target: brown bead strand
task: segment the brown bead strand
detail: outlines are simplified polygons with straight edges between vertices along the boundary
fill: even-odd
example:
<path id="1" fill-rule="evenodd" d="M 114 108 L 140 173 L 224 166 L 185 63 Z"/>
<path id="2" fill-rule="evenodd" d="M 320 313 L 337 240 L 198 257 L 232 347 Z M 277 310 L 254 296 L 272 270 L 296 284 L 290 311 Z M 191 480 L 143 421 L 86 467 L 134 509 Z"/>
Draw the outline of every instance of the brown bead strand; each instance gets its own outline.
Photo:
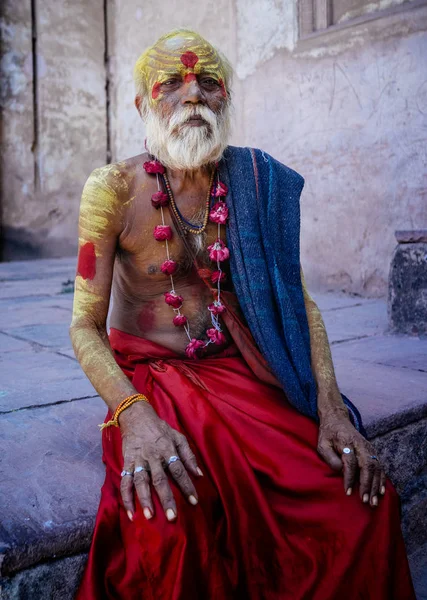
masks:
<path id="1" fill-rule="evenodd" d="M 208 225 L 210 209 L 210 200 L 213 182 L 215 173 L 215 168 L 211 175 L 207 197 L 206 202 L 206 209 L 205 216 L 203 221 L 203 225 L 199 228 L 193 228 L 189 226 L 182 220 L 178 211 L 176 205 L 170 183 L 165 172 L 163 175 L 167 192 L 170 200 L 170 204 L 173 212 L 178 221 L 184 230 L 193 234 L 197 235 L 203 233 Z"/>

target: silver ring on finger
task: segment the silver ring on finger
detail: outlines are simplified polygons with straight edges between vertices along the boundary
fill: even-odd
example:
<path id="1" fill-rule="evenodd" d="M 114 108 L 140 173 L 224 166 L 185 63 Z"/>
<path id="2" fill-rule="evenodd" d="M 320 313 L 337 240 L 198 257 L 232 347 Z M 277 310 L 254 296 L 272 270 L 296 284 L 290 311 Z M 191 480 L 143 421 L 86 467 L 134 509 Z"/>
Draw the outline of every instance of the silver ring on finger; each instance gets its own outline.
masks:
<path id="1" fill-rule="evenodd" d="M 125 476 L 129 476 L 133 477 L 133 472 L 125 470 L 124 469 L 121 473 L 121 477 L 123 478 Z"/>
<path id="2" fill-rule="evenodd" d="M 149 467 L 137 466 L 134 471 L 134 475 L 136 473 L 145 472 L 143 471 L 147 472 L 151 469 L 147 468 Z"/>
<path id="3" fill-rule="evenodd" d="M 170 457 L 167 462 L 167 466 L 169 466 L 173 463 L 179 461 L 181 461 L 180 460 L 179 456 L 174 455 Z"/>
<path id="4" fill-rule="evenodd" d="M 347 447 L 344 447 L 342 451 L 342 453 L 348 455 L 352 453 L 352 452 L 351 448 Z"/>

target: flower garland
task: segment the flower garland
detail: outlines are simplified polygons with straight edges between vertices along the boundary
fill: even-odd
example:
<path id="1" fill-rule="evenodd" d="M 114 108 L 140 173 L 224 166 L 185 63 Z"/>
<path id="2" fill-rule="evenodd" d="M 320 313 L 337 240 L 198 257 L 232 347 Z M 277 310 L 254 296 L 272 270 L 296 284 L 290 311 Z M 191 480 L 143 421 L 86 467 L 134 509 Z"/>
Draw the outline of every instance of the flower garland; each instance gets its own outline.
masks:
<path id="1" fill-rule="evenodd" d="M 211 282 L 217 285 L 217 299 L 207 307 L 210 313 L 212 326 L 206 330 L 207 340 L 198 339 L 191 337 L 188 319 L 181 311 L 185 299 L 176 292 L 173 277 L 178 267 L 178 263 L 171 258 L 168 242 L 173 238 L 172 228 L 164 223 L 164 207 L 169 206 L 173 197 L 170 185 L 167 186 L 168 194 L 161 189 L 159 176 L 165 176 L 165 167 L 156 159 L 144 162 L 143 167 L 147 173 L 156 175 L 158 191 L 152 195 L 151 201 L 153 206 L 161 212 L 161 224 L 156 226 L 153 232 L 154 238 L 158 241 L 165 242 L 166 250 L 166 259 L 161 266 L 161 271 L 170 278 L 171 290 L 164 293 L 165 302 L 172 308 L 175 314 L 172 320 L 173 324 L 178 327 L 182 326 L 188 338 L 189 342 L 185 349 L 186 356 L 195 359 L 210 344 L 222 345 L 226 341 L 218 316 L 226 310 L 221 301 L 221 282 L 225 281 L 226 275 L 221 268 L 221 264 L 229 258 L 229 250 L 221 239 L 221 226 L 226 224 L 228 216 L 228 209 L 225 200 L 228 190 L 227 186 L 218 179 L 210 188 L 210 198 L 216 199 L 216 203 L 211 208 L 209 215 L 209 222 L 217 223 L 218 229 L 216 242 L 208 246 L 209 258 L 215 263 L 217 268 L 211 275 Z"/>

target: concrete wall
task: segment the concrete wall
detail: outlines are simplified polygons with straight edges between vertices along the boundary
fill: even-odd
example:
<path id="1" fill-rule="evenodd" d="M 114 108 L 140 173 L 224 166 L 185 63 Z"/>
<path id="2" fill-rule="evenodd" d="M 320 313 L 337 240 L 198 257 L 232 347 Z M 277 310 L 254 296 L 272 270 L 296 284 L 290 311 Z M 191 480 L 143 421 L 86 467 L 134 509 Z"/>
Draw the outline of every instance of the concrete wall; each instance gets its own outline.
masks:
<path id="1" fill-rule="evenodd" d="M 3 125 L 6 131 L 6 146 L 2 156 L 3 188 L 2 200 L 3 258 L 34 258 L 42 256 L 61 256 L 74 253 L 76 247 L 78 206 L 82 187 L 89 172 L 106 161 L 106 110 L 104 52 L 104 21 L 103 0 L 58 0 L 54 2 L 22 0 L 18 2 L 7 0 L 2 17 L 2 27 L 8 34 L 2 61 L 2 82 L 5 87 Z M 31 35 L 35 37 L 34 54 L 31 45 Z M 36 59 L 35 69 L 33 63 L 33 55 Z"/>
<path id="2" fill-rule="evenodd" d="M 369 13 L 368 20 L 350 21 L 303 40 L 298 40 L 298 8 L 296 0 L 205 0 L 201 3 L 179 0 L 107 0 L 111 158 L 116 161 L 143 151 L 144 130 L 133 104 L 132 69 L 142 50 L 171 28 L 190 25 L 227 53 L 237 71 L 234 89 L 235 113 L 234 144 L 259 146 L 303 174 L 307 181 L 302 198 L 302 261 L 311 288 L 341 289 L 364 295 L 385 295 L 395 229 L 427 227 L 427 126 L 427 2 L 413 0 L 396 9 L 397 0 L 381 0 L 379 6 L 387 11 Z M 103 20 L 101 0 L 53 3 L 36 1 L 40 6 L 38 18 L 40 54 L 45 58 L 39 69 L 39 137 L 40 193 L 27 202 L 18 187 L 31 184 L 30 174 L 18 177 L 4 206 L 7 225 L 49 235 L 40 250 L 45 254 L 74 252 L 76 216 L 81 185 L 92 167 L 105 163 L 106 133 L 103 52 Z M 23 120 L 9 135 L 18 135 L 21 146 L 28 145 Z M 61 237 L 61 247 L 52 243 Z"/>

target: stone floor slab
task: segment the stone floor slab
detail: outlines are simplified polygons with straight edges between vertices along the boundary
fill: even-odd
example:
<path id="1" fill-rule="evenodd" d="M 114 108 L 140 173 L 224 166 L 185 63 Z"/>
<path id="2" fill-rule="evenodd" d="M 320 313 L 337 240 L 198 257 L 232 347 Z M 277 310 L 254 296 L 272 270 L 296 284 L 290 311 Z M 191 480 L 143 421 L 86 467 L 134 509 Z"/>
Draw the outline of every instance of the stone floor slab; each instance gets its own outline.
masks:
<path id="1" fill-rule="evenodd" d="M 4 334 L 5 333 L 0 332 L 0 353 L 19 351 L 33 351 L 30 343 L 22 340 L 18 340 L 14 338 Z"/>
<path id="2" fill-rule="evenodd" d="M 350 295 L 342 293 L 326 292 L 318 292 L 309 290 L 310 294 L 315 301 L 322 312 L 327 311 L 345 308 L 363 306 L 367 304 L 378 302 L 376 299 L 362 298 L 364 297 Z"/>
<path id="3" fill-rule="evenodd" d="M 104 469 L 101 459 L 101 437 L 97 425 L 103 421 L 106 413 L 105 406 L 100 397 L 63 404 L 19 411 L 12 413 L 0 415 L 0 457 L 3 474 L 0 490 L 0 505 L 2 509 L 2 543 L 6 547 L 2 572 L 24 568 L 66 550 L 67 555 L 87 548 L 81 548 L 82 544 L 87 546 L 104 476 Z M 20 468 L 9 468 L 16 465 Z"/>
<path id="4" fill-rule="evenodd" d="M 382 334 L 387 330 L 387 310 L 385 300 L 378 300 L 367 303 L 363 303 L 357 306 L 344 308 L 340 310 L 323 311 L 322 315 L 324 320 L 330 343 L 336 343 L 352 339 Z"/>
<path id="5" fill-rule="evenodd" d="M 15 327 L 30 325 L 39 325 L 57 323 L 70 323 L 71 319 L 72 303 L 73 299 L 71 295 L 62 294 L 54 297 L 29 297 L 14 299 L 6 299 L 0 300 L 0 330 L 6 330 Z"/>
<path id="6" fill-rule="evenodd" d="M 346 343 L 334 345 L 332 351 L 334 357 L 353 359 L 358 361 L 369 362 L 427 372 L 427 338 L 422 339 L 417 337 L 390 335 L 379 335 L 365 339 L 353 341 Z"/>
<path id="7" fill-rule="evenodd" d="M 70 347 L 70 342 L 69 333 L 70 315 L 65 313 L 66 319 L 59 323 L 55 323 L 39 325 L 29 325 L 22 327 L 12 328 L 7 330 L 7 333 L 21 339 L 27 340 L 39 344 L 44 347 L 53 348 Z"/>
<path id="8" fill-rule="evenodd" d="M 64 288 L 62 284 L 70 280 L 67 276 L 59 279 L 38 279 L 26 280 L 8 281 L 2 282 L 0 288 L 0 299 L 11 299 L 26 296 L 28 297 L 41 295 L 46 296 L 53 296 L 57 294 L 61 294 Z"/>
<path id="9" fill-rule="evenodd" d="M 390 428 L 404 426 L 411 418 L 411 413 L 417 418 L 427 412 L 427 373 L 355 360 L 347 358 L 341 358 L 335 354 L 334 364 L 340 390 L 360 409 L 366 426 L 374 423 L 378 426 L 381 421 L 386 418 Z"/>
<path id="10" fill-rule="evenodd" d="M 28 406 L 47 404 L 96 395 L 95 391 L 83 372 L 79 364 L 67 357 L 43 350 L 39 352 L 13 352 L 0 354 L 0 370 L 2 374 L 0 386 L 0 412 L 11 411 Z"/>
<path id="11" fill-rule="evenodd" d="M 11 280 L 17 280 L 41 278 L 63 277 L 69 275 L 74 275 L 76 268 L 76 257 L 67 257 L 69 258 L 51 259 L 46 259 L 34 261 L 13 261 L 0 263 L 0 281 Z"/>

